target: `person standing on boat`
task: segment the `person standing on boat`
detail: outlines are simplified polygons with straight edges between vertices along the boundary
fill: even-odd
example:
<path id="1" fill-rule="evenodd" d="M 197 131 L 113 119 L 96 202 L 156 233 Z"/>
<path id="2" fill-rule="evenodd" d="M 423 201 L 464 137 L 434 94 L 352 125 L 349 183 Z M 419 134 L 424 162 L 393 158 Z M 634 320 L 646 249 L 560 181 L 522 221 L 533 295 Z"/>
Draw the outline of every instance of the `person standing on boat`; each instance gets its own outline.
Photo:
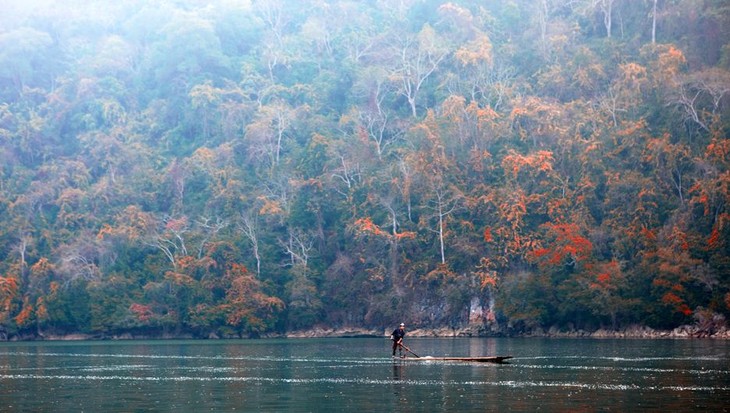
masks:
<path id="1" fill-rule="evenodd" d="M 401 344 L 403 339 L 405 335 L 405 324 L 400 322 L 400 326 L 391 334 L 390 338 L 393 342 L 392 351 L 392 355 L 395 356 L 396 351 Z"/>

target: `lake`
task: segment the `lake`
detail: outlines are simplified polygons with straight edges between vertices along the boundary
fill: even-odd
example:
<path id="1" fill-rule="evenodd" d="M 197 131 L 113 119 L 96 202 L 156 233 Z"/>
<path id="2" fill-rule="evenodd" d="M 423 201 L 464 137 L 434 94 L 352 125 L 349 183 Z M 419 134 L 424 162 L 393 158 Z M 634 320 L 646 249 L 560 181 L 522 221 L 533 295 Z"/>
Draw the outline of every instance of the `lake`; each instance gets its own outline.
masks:
<path id="1" fill-rule="evenodd" d="M 730 410 L 730 340 L 552 339 L 530 338 L 406 338 L 406 345 L 420 356 L 460 356 L 513 355 L 508 364 L 450 362 L 411 362 L 390 359 L 390 340 L 379 338 L 284 339 L 267 340 L 43 342 L 0 343 L 0 412 L 224 412 L 228 411 L 321 412 L 456 411 L 460 412 L 509 411 L 679 411 L 702 410 L 721 412 Z"/>

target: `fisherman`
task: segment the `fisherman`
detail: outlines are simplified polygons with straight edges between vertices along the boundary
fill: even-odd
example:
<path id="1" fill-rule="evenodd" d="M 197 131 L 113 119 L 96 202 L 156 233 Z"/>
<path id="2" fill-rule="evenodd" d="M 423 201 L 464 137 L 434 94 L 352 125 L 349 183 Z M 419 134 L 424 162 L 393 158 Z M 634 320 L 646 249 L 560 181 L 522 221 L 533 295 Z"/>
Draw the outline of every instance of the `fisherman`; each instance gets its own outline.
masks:
<path id="1" fill-rule="evenodd" d="M 405 324 L 401 322 L 399 328 L 395 329 L 389 338 L 393 341 L 392 352 L 392 356 L 395 356 L 396 351 L 402 343 L 402 341 L 405 335 Z"/>

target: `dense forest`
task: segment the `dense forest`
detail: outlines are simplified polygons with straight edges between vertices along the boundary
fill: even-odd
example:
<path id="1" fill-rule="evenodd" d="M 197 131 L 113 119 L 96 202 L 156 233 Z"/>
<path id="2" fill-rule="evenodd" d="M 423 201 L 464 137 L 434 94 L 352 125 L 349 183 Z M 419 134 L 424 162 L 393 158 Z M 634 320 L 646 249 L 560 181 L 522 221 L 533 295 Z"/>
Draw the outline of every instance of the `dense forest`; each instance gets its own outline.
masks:
<path id="1" fill-rule="evenodd" d="M 620 329 L 633 324 L 663 329 L 694 323 L 722 323 L 730 314 L 730 6 L 726 0 L 189 0 L 49 1 L 10 1 L 0 17 L 0 336 L 5 338 L 80 333 L 104 337 L 121 334 L 247 337 L 327 326 L 387 329 L 400 320 L 421 328 L 478 326 L 485 331 L 515 333 L 551 328 L 570 330 Z"/>

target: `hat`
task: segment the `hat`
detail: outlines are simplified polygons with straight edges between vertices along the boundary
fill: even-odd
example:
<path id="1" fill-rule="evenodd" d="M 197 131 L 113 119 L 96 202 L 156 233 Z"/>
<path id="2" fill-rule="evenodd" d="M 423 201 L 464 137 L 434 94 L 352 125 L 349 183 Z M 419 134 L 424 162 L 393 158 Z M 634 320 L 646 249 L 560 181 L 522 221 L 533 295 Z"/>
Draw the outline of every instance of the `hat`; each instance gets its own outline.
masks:
<path id="1" fill-rule="evenodd" d="M 404 323 L 400 323 L 400 326 L 403 327 L 406 325 Z"/>

